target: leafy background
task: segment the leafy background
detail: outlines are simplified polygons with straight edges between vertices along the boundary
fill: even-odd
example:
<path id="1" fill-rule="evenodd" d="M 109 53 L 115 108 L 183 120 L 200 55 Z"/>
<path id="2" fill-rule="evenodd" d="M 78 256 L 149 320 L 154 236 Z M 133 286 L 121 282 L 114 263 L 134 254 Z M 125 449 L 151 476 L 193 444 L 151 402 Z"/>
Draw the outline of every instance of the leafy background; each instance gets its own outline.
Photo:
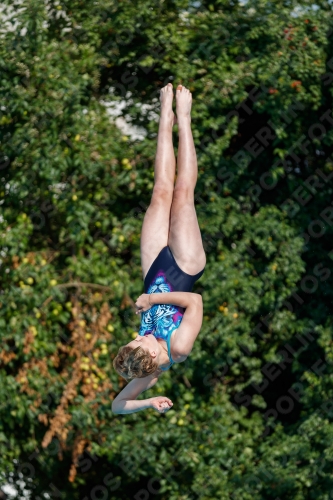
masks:
<path id="1" fill-rule="evenodd" d="M 332 378 L 332 180 L 332 9 L 329 1 L 249 1 L 245 3 L 221 1 L 61 1 L 2 1 L 0 58 L 1 282 L 0 313 L 0 465 L 1 484 L 15 484 L 17 498 L 128 499 L 144 500 L 155 497 L 168 500 L 213 499 L 333 499 L 332 458 L 333 421 Z M 112 358 L 140 327 L 133 310 L 133 301 L 143 291 L 139 247 L 141 223 L 151 195 L 159 107 L 158 90 L 169 82 L 186 84 L 194 94 L 193 130 L 199 161 L 196 207 L 207 256 L 207 269 L 195 288 L 204 298 L 204 324 L 190 358 L 164 375 L 156 386 L 141 397 L 166 394 L 174 401 L 173 409 L 164 415 L 148 411 L 130 415 L 112 415 L 110 402 L 126 383 L 112 370 Z M 144 131 L 144 138 L 136 139 L 120 130 L 107 110 L 117 108 L 128 123 Z"/>

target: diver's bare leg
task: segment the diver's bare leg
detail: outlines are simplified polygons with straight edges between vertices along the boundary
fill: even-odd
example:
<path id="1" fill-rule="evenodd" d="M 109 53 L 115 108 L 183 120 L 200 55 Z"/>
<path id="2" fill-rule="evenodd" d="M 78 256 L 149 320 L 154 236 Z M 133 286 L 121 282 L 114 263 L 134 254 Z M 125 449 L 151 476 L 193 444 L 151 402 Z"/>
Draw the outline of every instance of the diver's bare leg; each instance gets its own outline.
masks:
<path id="1" fill-rule="evenodd" d="M 177 163 L 177 177 L 173 195 L 173 199 L 171 208 L 170 229 L 169 239 L 168 243 L 180 268 L 186 273 L 194 275 L 201 271 L 204 267 L 206 262 L 206 258 L 201 235 L 194 204 L 194 192 L 198 174 L 196 153 L 191 128 L 191 112 L 192 96 L 189 90 L 182 86 L 178 86 L 176 93 L 176 104 L 179 135 L 179 143 Z"/>
<path id="2" fill-rule="evenodd" d="M 143 277 L 144 279 L 151 265 L 161 250 L 168 244 L 168 240 L 170 217 L 170 211 L 173 194 L 175 175 L 175 169 L 176 163 L 172 140 L 172 130 L 175 118 L 172 108 L 173 92 L 173 88 L 171 82 L 161 90 L 160 98 L 161 102 L 161 110 L 157 142 L 157 148 L 155 160 L 154 177 L 154 186 L 151 201 L 144 218 L 141 235 L 141 261 Z"/>

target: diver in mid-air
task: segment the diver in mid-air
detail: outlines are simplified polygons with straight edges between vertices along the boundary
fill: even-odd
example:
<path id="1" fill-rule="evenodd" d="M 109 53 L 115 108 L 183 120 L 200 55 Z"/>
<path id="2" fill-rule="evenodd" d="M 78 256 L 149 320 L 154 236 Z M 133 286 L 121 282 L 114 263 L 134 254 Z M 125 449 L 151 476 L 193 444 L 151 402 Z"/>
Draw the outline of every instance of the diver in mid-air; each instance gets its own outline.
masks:
<path id="1" fill-rule="evenodd" d="M 138 395 L 154 385 L 163 371 L 169 369 L 172 364 L 183 362 L 189 355 L 202 325 L 203 307 L 201 294 L 191 293 L 194 284 L 203 274 L 206 262 L 206 258 L 194 203 L 194 192 L 198 174 L 196 153 L 191 128 L 191 116 L 192 94 L 185 86 L 178 85 L 176 92 L 176 119 L 172 109 L 174 93 L 171 82 L 160 91 L 161 108 L 155 163 L 154 185 L 151 201 L 144 218 L 141 236 L 141 259 L 145 292 L 136 300 L 137 314 L 141 314 L 141 326 L 137 338 L 120 348 L 113 362 L 114 368 L 121 376 L 130 381 L 114 400 L 111 408 L 117 414 L 128 414 L 148 408 L 153 408 L 162 414 L 172 407 L 172 402 L 168 397 L 160 396 L 141 400 L 137 400 Z M 172 127 L 178 123 L 179 140 L 176 183 L 175 178 L 176 162 L 172 140 Z"/>

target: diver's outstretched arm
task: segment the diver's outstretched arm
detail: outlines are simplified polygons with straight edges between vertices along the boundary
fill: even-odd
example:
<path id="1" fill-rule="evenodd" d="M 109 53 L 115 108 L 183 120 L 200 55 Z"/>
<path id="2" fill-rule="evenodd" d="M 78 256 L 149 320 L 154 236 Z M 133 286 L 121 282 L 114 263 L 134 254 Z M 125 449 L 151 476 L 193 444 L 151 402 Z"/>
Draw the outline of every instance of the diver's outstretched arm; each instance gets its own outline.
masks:
<path id="1" fill-rule="evenodd" d="M 117 414 L 125 414 L 134 413 L 149 408 L 153 408 L 160 413 L 164 413 L 172 407 L 172 401 L 168 398 L 161 396 L 151 398 L 142 400 L 135 399 L 144 391 L 154 386 L 158 380 L 160 372 L 158 372 L 143 378 L 138 378 L 131 380 L 128 384 L 118 395 L 112 402 L 112 411 Z"/>

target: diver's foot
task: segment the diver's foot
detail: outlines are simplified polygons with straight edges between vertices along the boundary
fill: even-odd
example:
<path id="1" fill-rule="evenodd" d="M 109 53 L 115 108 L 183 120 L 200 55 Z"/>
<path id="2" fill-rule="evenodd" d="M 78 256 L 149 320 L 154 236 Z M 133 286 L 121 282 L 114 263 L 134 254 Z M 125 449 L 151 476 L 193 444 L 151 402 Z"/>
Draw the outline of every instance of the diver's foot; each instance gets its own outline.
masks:
<path id="1" fill-rule="evenodd" d="M 173 95 L 173 87 L 171 83 L 169 83 L 161 89 L 160 94 L 161 109 L 160 116 L 160 122 L 166 122 L 172 126 L 176 123 L 175 121 L 175 117 L 174 113 L 172 109 Z"/>
<path id="2" fill-rule="evenodd" d="M 185 87 L 179 84 L 176 91 L 176 108 L 178 123 L 184 120 L 191 120 L 192 93 Z"/>

